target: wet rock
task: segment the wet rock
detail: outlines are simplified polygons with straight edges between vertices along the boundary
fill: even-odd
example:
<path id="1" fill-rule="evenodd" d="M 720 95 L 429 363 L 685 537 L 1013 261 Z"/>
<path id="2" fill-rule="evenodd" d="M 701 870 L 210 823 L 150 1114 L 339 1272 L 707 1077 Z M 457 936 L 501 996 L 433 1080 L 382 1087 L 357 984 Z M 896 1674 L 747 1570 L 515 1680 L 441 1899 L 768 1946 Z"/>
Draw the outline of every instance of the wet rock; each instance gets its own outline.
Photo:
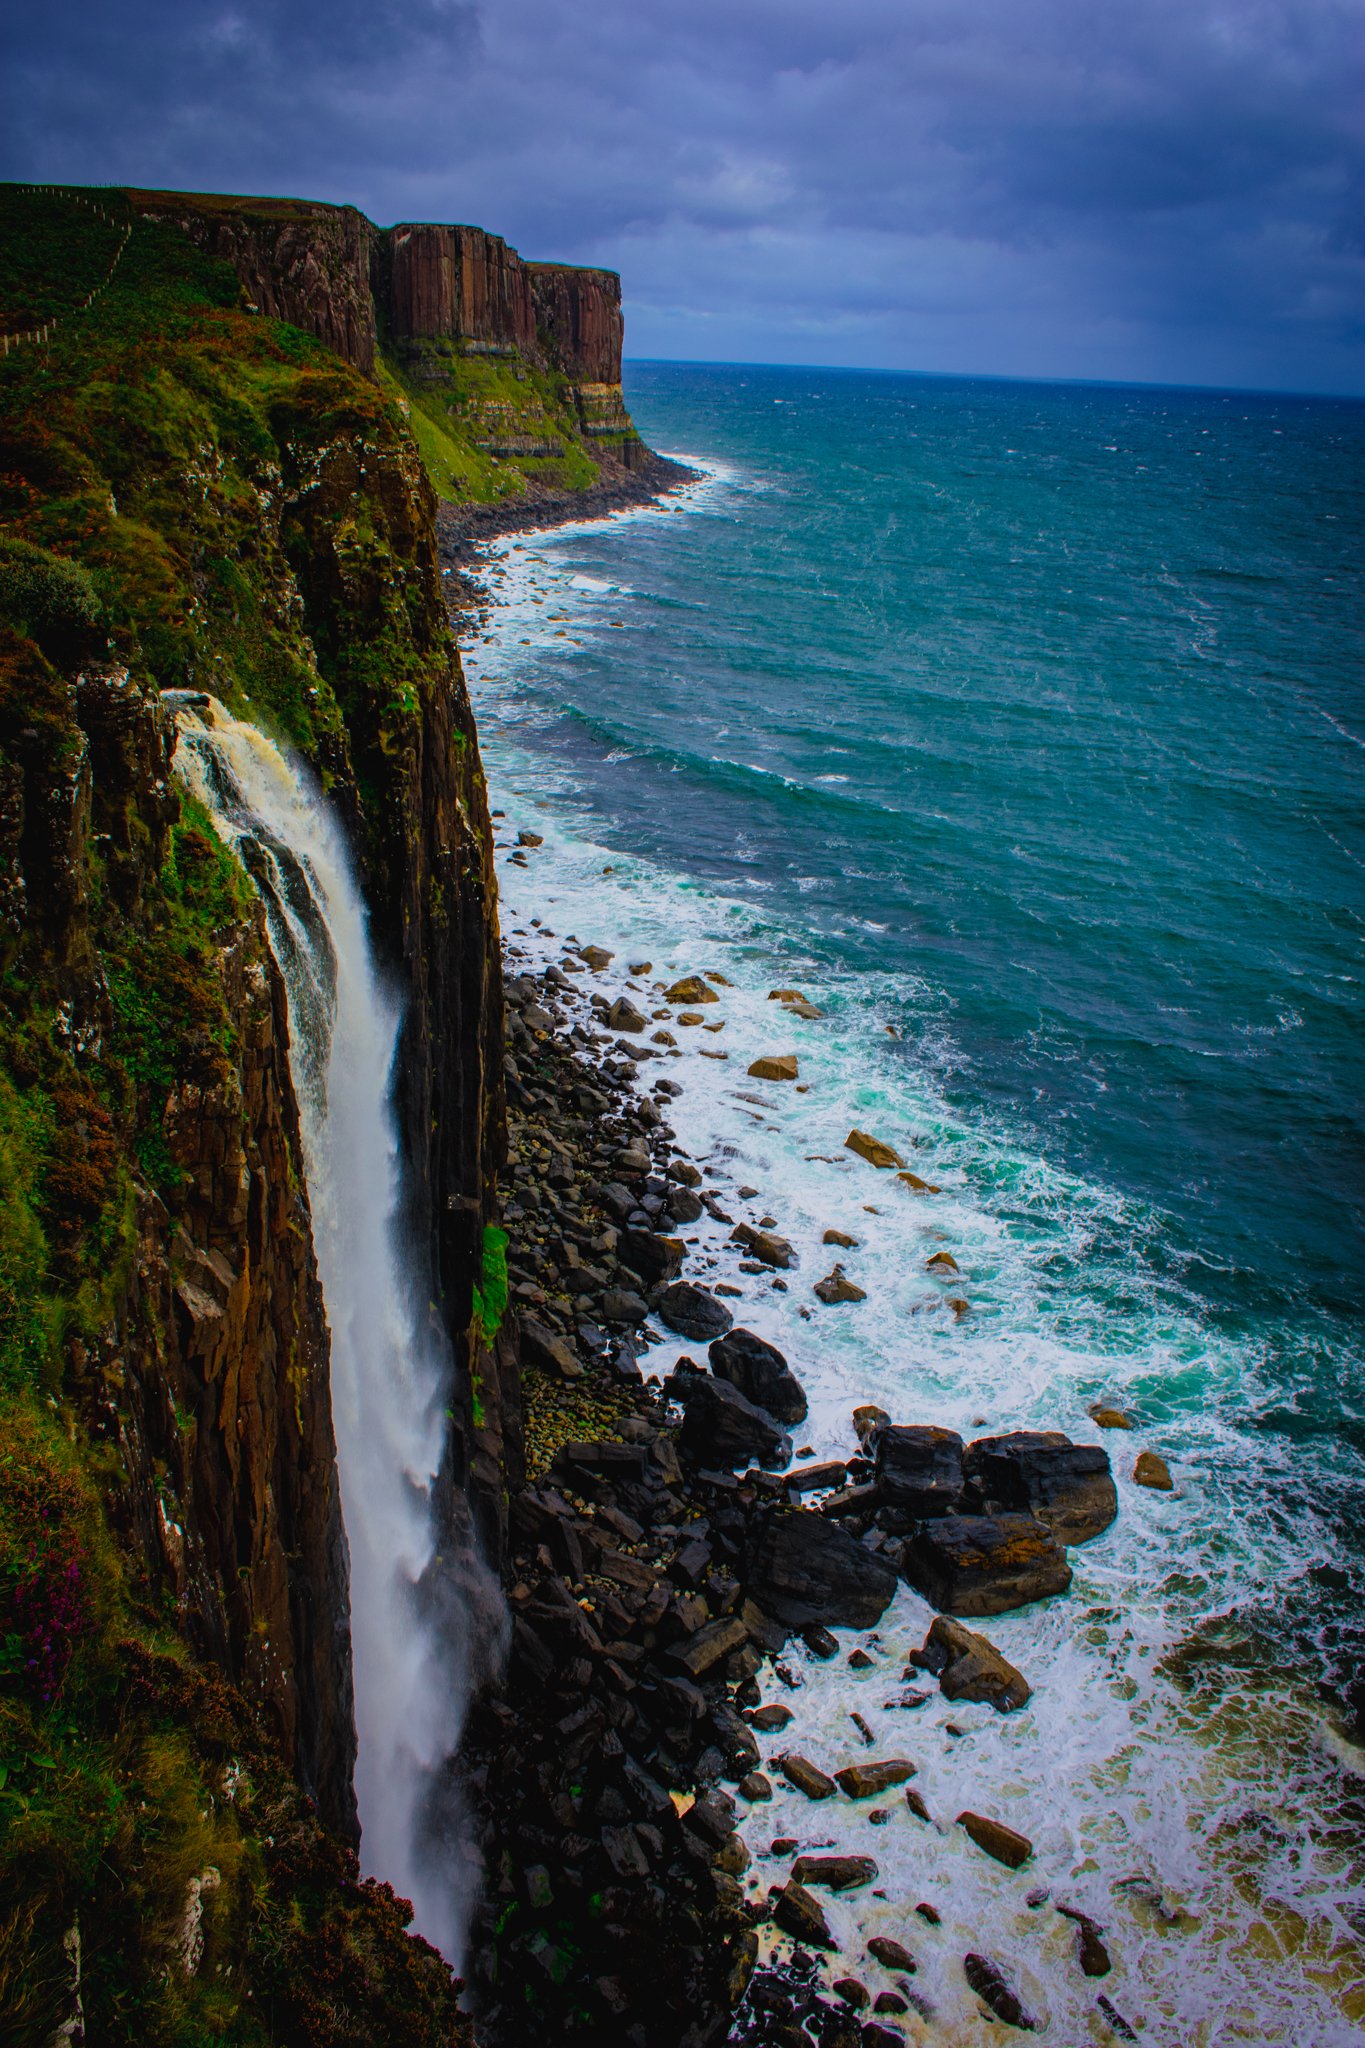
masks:
<path id="1" fill-rule="evenodd" d="M 1032 1855 L 1033 1847 L 1029 1838 L 997 1821 L 966 1809 L 957 1816 L 957 1822 L 980 1848 L 999 1862 L 1013 1869 L 1020 1868 Z"/>
<path id="2" fill-rule="evenodd" d="M 915 1425 L 881 1428 L 875 1437 L 875 1482 L 884 1499 L 915 1518 L 940 1516 L 953 1512 L 960 1503 L 964 1489 L 963 1442 L 956 1432 L 935 1426 Z"/>
<path id="3" fill-rule="evenodd" d="M 923 1647 L 913 1655 L 913 1664 L 939 1676 L 940 1689 L 949 1700 L 963 1699 L 989 1704 L 1002 1714 L 1023 1708 L 1031 1696 L 1031 1688 L 1020 1672 L 983 1637 L 952 1618 L 940 1615 L 933 1621 Z"/>
<path id="4" fill-rule="evenodd" d="M 680 978 L 664 991 L 664 998 L 666 1002 L 692 1005 L 714 1003 L 719 1000 L 714 990 L 697 975 Z"/>
<path id="5" fill-rule="evenodd" d="M 794 1629 L 816 1624 L 867 1628 L 879 1621 L 895 1592 L 896 1574 L 888 1563 L 861 1544 L 840 1525 L 810 1511 L 800 1510 L 776 1517 L 765 1530 L 754 1553 L 748 1589 L 761 1608 Z"/>
<path id="6" fill-rule="evenodd" d="M 949 1516 L 920 1525 L 901 1547 L 901 1570 L 908 1581 L 936 1607 L 949 1613 L 973 1617 L 1001 1613 L 1068 1591 L 1073 1576 L 1063 1550 L 1050 1530 L 1029 1515 L 1009 1514 L 997 1516 Z"/>
<path id="7" fill-rule="evenodd" d="M 658 1235 L 653 1232 L 636 1228 L 627 1228 L 621 1231 L 618 1243 L 618 1257 L 650 1286 L 675 1279 L 686 1257 L 687 1247 L 681 1238 Z"/>
<path id="8" fill-rule="evenodd" d="M 845 1140 L 845 1148 L 851 1150 L 874 1166 L 885 1169 L 904 1167 L 905 1162 L 893 1148 L 868 1133 L 853 1129 Z"/>
<path id="9" fill-rule="evenodd" d="M 670 1654 L 694 1681 L 747 1641 L 747 1632 L 742 1622 L 736 1616 L 722 1618 L 702 1628 L 683 1642 L 674 1646 Z"/>
<path id="10" fill-rule="evenodd" d="M 824 1244 L 850 1249 L 857 1248 L 860 1241 L 847 1233 L 831 1227 L 826 1229 L 821 1240 Z"/>
<path id="11" fill-rule="evenodd" d="M 733 1325 L 732 1313 L 705 1289 L 690 1282 L 675 1281 L 667 1288 L 658 1305 L 658 1314 L 668 1328 L 694 1341 L 706 1341 L 724 1335 Z"/>
<path id="12" fill-rule="evenodd" d="M 915 1911 L 920 1916 L 930 1925 L 936 1927 L 941 1925 L 941 1914 L 933 1905 L 926 1902 L 921 1902 L 916 1905 Z"/>
<path id="13" fill-rule="evenodd" d="M 518 846 L 528 848 L 538 848 L 544 843 L 543 835 L 524 828 L 519 831 L 517 842 Z"/>
<path id="14" fill-rule="evenodd" d="M 1090 1417 L 1100 1428 L 1130 1431 L 1135 1427 L 1132 1418 L 1124 1411 L 1114 1406 L 1098 1403 L 1091 1406 L 1088 1411 Z"/>
<path id="15" fill-rule="evenodd" d="M 995 2016 L 1006 2024 L 1022 2031 L 1037 2031 L 1037 2023 L 1027 2011 L 999 1966 L 981 1956 L 969 1953 L 964 1959 L 964 1973 L 970 1987 Z"/>
<path id="16" fill-rule="evenodd" d="M 531 1030 L 545 1034 L 552 1032 L 554 1023 L 553 1015 L 538 1003 L 529 1003 L 521 1010 L 522 1022 Z"/>
<path id="17" fill-rule="evenodd" d="M 765 1411 L 760 1410 L 727 1381 L 701 1374 L 684 1378 L 676 1375 L 669 1388 L 685 1403 L 685 1416 L 678 1444 L 683 1455 L 695 1465 L 727 1469 L 753 1460 L 765 1468 L 776 1468 L 788 1462 L 791 1452 L 790 1439 Z"/>
<path id="18" fill-rule="evenodd" d="M 708 1355 L 714 1373 L 740 1390 L 750 1402 L 764 1409 L 784 1424 L 802 1421 L 807 1415 L 807 1396 L 779 1349 L 740 1326 L 710 1344 Z"/>
<path id="19" fill-rule="evenodd" d="M 835 1891 L 854 1889 L 873 1882 L 879 1874 L 877 1863 L 870 1857 L 851 1855 L 822 1856 L 818 1855 L 801 1855 L 794 1863 L 791 1877 L 803 1884 L 813 1884 Z"/>
<path id="20" fill-rule="evenodd" d="M 855 2011 L 865 2010 L 871 2001 L 867 1988 L 851 1976 L 834 1980 L 832 1987 L 842 2000 Z"/>
<path id="21" fill-rule="evenodd" d="M 800 1631 L 802 1639 L 812 1655 L 823 1661 L 829 1661 L 837 1655 L 839 1647 L 838 1640 L 823 1625 L 816 1624 L 806 1626 Z"/>
<path id="22" fill-rule="evenodd" d="M 1174 1489 L 1169 1467 L 1159 1455 L 1147 1449 L 1139 1454 L 1134 1467 L 1133 1478 L 1137 1484 L 1153 1490 L 1169 1491 Z"/>
<path id="23" fill-rule="evenodd" d="M 767 999 L 785 1004 L 798 1003 L 805 1003 L 809 1000 L 802 992 L 789 989 L 775 989 L 770 991 Z"/>
<path id="24" fill-rule="evenodd" d="M 605 1323 L 615 1326 L 637 1327 L 646 1321 L 649 1311 L 644 1299 L 634 1290 L 611 1288 L 602 1293 L 597 1305 L 599 1314 Z"/>
<path id="25" fill-rule="evenodd" d="M 861 1444 L 866 1447 L 877 1430 L 891 1422 L 887 1411 L 874 1404 L 863 1404 L 854 1408 L 852 1415 L 854 1430 Z"/>
<path id="26" fill-rule="evenodd" d="M 835 1950 L 838 1946 L 831 1933 L 822 1908 L 813 1895 L 797 1882 L 791 1879 L 778 1895 L 773 1908 L 773 1918 L 782 1929 L 804 1944 L 827 1950 Z"/>
<path id="27" fill-rule="evenodd" d="M 1112 1967 L 1111 1959 L 1102 1938 L 1102 1929 L 1092 1918 L 1079 1910 L 1059 1903 L 1057 1910 L 1076 1925 L 1078 1936 L 1078 1956 L 1084 1976 L 1095 1978 L 1107 1975 Z"/>
<path id="28" fill-rule="evenodd" d="M 883 1761 L 849 1765 L 835 1772 L 836 1783 L 847 1797 L 858 1799 L 874 1797 L 894 1787 L 902 1784 L 915 1775 L 916 1767 L 907 1759 L 891 1759 Z"/>
<path id="29" fill-rule="evenodd" d="M 847 1278 L 841 1265 L 836 1263 L 829 1274 L 815 1285 L 813 1290 L 819 1300 L 827 1305 L 866 1300 L 866 1292 Z"/>
<path id="30" fill-rule="evenodd" d="M 750 1724 L 761 1733 L 767 1733 L 779 1731 L 790 1723 L 794 1717 L 792 1710 L 778 1702 L 755 1709 L 750 1716 Z"/>
<path id="31" fill-rule="evenodd" d="M 652 1171 L 652 1161 L 648 1152 L 641 1146 L 628 1146 L 617 1152 L 613 1163 L 618 1174 L 622 1174 L 627 1178 L 642 1178 Z"/>
<path id="32" fill-rule="evenodd" d="M 787 1781 L 811 1800 L 823 1800 L 834 1796 L 837 1789 L 834 1780 L 808 1760 L 798 1754 L 789 1752 L 779 1759 L 778 1766 Z"/>
<path id="33" fill-rule="evenodd" d="M 892 2015 L 905 2014 L 909 2009 L 907 2000 L 898 1993 L 883 1990 L 876 1998 L 873 2009 L 877 2014 Z"/>
<path id="34" fill-rule="evenodd" d="M 902 1170 L 896 1176 L 898 1181 L 905 1185 L 914 1193 L 936 1194 L 942 1191 L 939 1185 L 929 1182 L 910 1170 Z"/>
<path id="35" fill-rule="evenodd" d="M 740 1223 L 732 1231 L 732 1240 L 748 1250 L 753 1258 L 772 1268 L 785 1269 L 790 1267 L 795 1256 L 793 1248 L 789 1241 L 775 1233 Z"/>
<path id="36" fill-rule="evenodd" d="M 846 1482 L 848 1467 L 842 1460 L 803 1466 L 786 1475 L 788 1487 L 799 1493 L 805 1493 L 842 1488 Z"/>
<path id="37" fill-rule="evenodd" d="M 798 1057 L 794 1054 L 760 1056 L 749 1065 L 747 1072 L 750 1077 L 770 1081 L 796 1081 L 799 1071 Z"/>
<path id="38" fill-rule="evenodd" d="M 770 1800 L 773 1796 L 773 1788 L 771 1782 L 765 1774 L 755 1770 L 747 1773 L 739 1782 L 737 1789 L 745 1799 L 751 1802 L 762 1802 Z"/>
<path id="39" fill-rule="evenodd" d="M 1135 2030 L 1117 2010 L 1106 1996 L 1101 1994 L 1097 2000 L 1097 2006 L 1116 2035 L 1122 2040 L 1129 2042 L 1137 2042 L 1139 2037 Z"/>
<path id="40" fill-rule="evenodd" d="M 609 965 L 614 956 L 611 951 L 597 946 L 590 945 L 579 948 L 579 956 L 592 971 L 601 972 Z"/>
<path id="41" fill-rule="evenodd" d="M 1117 1513 L 1117 1496 L 1107 1453 L 1098 1446 L 1074 1444 L 1060 1432 L 1022 1432 L 974 1441 L 964 1455 L 964 1470 L 982 1505 L 988 1509 L 1030 1513 L 1050 1528 L 1064 1545 L 1091 1540 L 1111 1524 Z"/>
<path id="42" fill-rule="evenodd" d="M 901 2031 L 875 2022 L 868 2022 L 863 2025 L 860 2037 L 860 2048 L 904 2048 L 905 2037 Z"/>
<path id="43" fill-rule="evenodd" d="M 926 1263 L 926 1270 L 933 1272 L 949 1272 L 958 1273 L 960 1269 L 954 1257 L 946 1251 L 940 1251 L 930 1256 Z"/>
<path id="44" fill-rule="evenodd" d="M 907 1974 L 914 1974 L 917 1970 L 917 1964 L 911 1952 L 897 1939 L 887 1936 L 875 1936 L 866 1945 L 868 1954 L 888 1969 L 901 1971 Z"/>
<path id="45" fill-rule="evenodd" d="M 609 1008 L 605 1021 L 610 1030 L 634 1034 L 645 1032 L 649 1021 L 643 1013 L 625 997 L 620 997 Z"/>

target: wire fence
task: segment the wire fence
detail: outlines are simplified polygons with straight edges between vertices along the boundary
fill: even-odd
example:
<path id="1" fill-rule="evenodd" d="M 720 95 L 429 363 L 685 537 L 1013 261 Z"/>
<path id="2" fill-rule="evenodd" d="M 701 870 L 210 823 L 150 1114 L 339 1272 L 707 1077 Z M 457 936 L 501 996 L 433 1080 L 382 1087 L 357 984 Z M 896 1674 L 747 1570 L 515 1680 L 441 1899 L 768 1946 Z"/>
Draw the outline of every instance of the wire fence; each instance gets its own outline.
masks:
<path id="1" fill-rule="evenodd" d="M 122 227 L 120 241 L 104 278 L 63 318 L 70 320 L 88 309 L 107 288 L 116 271 L 132 232 L 133 222 L 129 220 L 121 223 L 95 200 L 58 186 L 26 185 L 17 188 L 24 192 L 59 196 L 71 204 L 85 207 L 116 230 Z M 59 326 L 59 316 L 55 316 L 31 329 L 13 333 L 7 332 L 0 339 L 3 344 L 1 359 L 8 356 L 12 349 L 27 344 L 45 345 Z"/>

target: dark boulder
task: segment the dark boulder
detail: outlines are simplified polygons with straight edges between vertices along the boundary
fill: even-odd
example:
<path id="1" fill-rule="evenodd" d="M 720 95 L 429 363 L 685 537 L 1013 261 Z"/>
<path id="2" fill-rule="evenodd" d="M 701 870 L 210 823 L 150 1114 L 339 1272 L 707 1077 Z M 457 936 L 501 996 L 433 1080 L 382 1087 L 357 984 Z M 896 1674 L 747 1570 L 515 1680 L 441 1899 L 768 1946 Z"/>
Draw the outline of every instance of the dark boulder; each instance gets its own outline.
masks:
<path id="1" fill-rule="evenodd" d="M 657 1306 L 660 1318 L 668 1328 L 694 1341 L 703 1342 L 723 1335 L 732 1328 L 733 1318 L 729 1310 L 708 1291 L 690 1282 L 675 1281 L 666 1289 Z"/>
<path id="2" fill-rule="evenodd" d="M 1087 1541 L 1106 1529 L 1117 1515 L 1117 1495 L 1107 1453 L 1100 1447 L 1073 1443 L 1061 1432 L 1021 1432 L 975 1441 L 965 1452 L 964 1469 L 970 1485 L 984 1510 L 1029 1513 L 1048 1527 L 1064 1545 Z"/>
<path id="3" fill-rule="evenodd" d="M 905 1578 L 937 1608 L 957 1615 L 982 1616 L 1004 1612 L 1067 1591 L 1073 1577 L 1063 1549 L 1046 1526 L 1027 1515 L 1008 1514 L 997 1516 L 950 1516 L 922 1523 L 901 1548 L 901 1568 Z"/>
<path id="4" fill-rule="evenodd" d="M 917 1518 L 940 1516 L 957 1511 L 964 1490 L 963 1441 L 954 1431 L 927 1425 L 882 1427 L 875 1436 L 875 1482 L 885 1502 Z"/>
<path id="5" fill-rule="evenodd" d="M 638 1275 L 650 1286 L 675 1279 L 686 1256 L 686 1246 L 680 1238 L 659 1235 L 651 1231 L 637 1228 L 626 1228 L 620 1232 L 617 1250 L 621 1263 Z"/>
<path id="6" fill-rule="evenodd" d="M 783 1423 L 804 1421 L 808 1411 L 806 1395 L 779 1349 L 744 1328 L 736 1328 L 710 1345 L 709 1356 L 714 1373 L 739 1389 L 751 1403 L 763 1408 Z"/>
<path id="7" fill-rule="evenodd" d="M 1001 1969 L 989 1959 L 970 1953 L 964 1959 L 964 1973 L 970 1987 L 996 2017 L 1011 2027 L 1024 2031 L 1036 2031 L 1038 2023 L 1028 2012 Z"/>
<path id="8" fill-rule="evenodd" d="M 1024 1677 L 987 1640 L 946 1615 L 938 1615 L 933 1622 L 922 1648 L 912 1654 L 912 1664 L 938 1676 L 941 1690 L 948 1699 L 988 1703 L 999 1712 L 1012 1712 L 1027 1704 L 1032 1691 Z"/>
<path id="9" fill-rule="evenodd" d="M 869 1628 L 878 1621 L 895 1593 L 896 1573 L 885 1560 L 866 1548 L 837 1523 L 809 1511 L 799 1510 L 776 1517 L 762 1534 L 752 1560 L 748 1590 L 760 1608 L 794 1629 L 816 1624 Z"/>
<path id="10" fill-rule="evenodd" d="M 767 1468 L 781 1467 L 791 1457 L 790 1439 L 774 1421 L 728 1382 L 700 1373 L 674 1376 L 669 1390 L 686 1405 L 679 1441 L 680 1453 L 692 1463 L 703 1467 L 728 1468 L 753 1461 Z"/>

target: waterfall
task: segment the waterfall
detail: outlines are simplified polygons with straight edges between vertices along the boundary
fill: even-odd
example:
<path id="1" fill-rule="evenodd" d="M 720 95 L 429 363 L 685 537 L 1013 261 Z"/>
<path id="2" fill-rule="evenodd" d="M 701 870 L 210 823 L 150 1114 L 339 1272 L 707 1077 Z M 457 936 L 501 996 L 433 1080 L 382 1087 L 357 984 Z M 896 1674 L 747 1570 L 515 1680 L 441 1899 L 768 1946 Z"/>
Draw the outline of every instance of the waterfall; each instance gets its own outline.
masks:
<path id="1" fill-rule="evenodd" d="M 362 1866 L 413 1901 L 415 1926 L 453 1962 L 458 1961 L 461 1880 L 455 1845 L 433 1846 L 430 1810 L 433 1788 L 456 1743 L 462 1699 L 455 1644 L 436 1625 L 420 1586 L 436 1550 L 432 1491 L 442 1454 L 452 1360 L 402 1236 L 402 1166 L 393 1101 L 393 1066 L 401 1013 L 375 971 L 364 908 L 340 829 L 310 776 L 251 725 L 236 720 L 212 699 L 175 692 L 179 729 L 176 770 L 250 874 L 263 901 L 270 942 L 284 982 L 316 1255 L 331 1335 L 331 1389 L 343 1516 L 348 1546 Z"/>

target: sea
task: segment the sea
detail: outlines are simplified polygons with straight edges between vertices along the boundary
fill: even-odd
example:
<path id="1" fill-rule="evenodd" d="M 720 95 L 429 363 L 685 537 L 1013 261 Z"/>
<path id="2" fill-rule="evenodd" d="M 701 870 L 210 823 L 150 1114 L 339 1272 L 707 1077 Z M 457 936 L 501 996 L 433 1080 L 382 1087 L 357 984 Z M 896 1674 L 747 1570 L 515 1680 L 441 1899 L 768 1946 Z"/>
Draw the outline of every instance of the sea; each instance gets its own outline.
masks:
<path id="1" fill-rule="evenodd" d="M 972 2045 L 1002 2038 L 963 1976 L 966 1953 L 992 1960 L 1040 2030 L 1058 2041 L 1341 2048 L 1365 2042 L 1365 1036 L 1365 404 L 1290 396 L 744 366 L 631 363 L 626 398 L 647 442 L 693 465 L 698 481 L 649 509 L 487 545 L 482 570 L 491 605 L 463 648 L 498 825 L 504 935 L 537 963 L 593 942 L 616 956 L 595 987 L 650 996 L 685 972 L 716 977 L 709 1031 L 669 1019 L 640 1080 L 678 1083 L 668 1117 L 731 1215 L 774 1224 L 797 1250 L 788 1273 L 745 1272 L 723 1225 L 695 1227 L 692 1274 L 738 1288 L 736 1318 L 782 1346 L 811 1397 L 799 1448 L 847 1456 L 858 1402 L 974 1436 L 1049 1427 L 1110 1452 L 1121 1506 L 1109 1532 L 1074 1551 L 1071 1594 L 981 1625 L 1035 1688 L 1027 1710 L 1005 1718 L 901 1679 L 932 1612 L 906 1588 L 880 1624 L 869 1670 L 794 1652 L 785 1683 L 763 1681 L 797 1716 L 783 1741 L 828 1769 L 868 1754 L 912 1759 L 928 1822 L 899 1802 L 875 1828 L 851 1801 L 814 1808 L 783 1782 L 743 1820 L 755 1896 L 788 1874 L 775 1837 L 873 1854 L 877 1883 L 829 1900 L 842 1968 L 903 2000 L 906 2040 Z M 1034 1844 L 1023 1870 L 992 1863 L 955 1822 L 963 1809 L 1005 1820 Z M 845 1148 L 852 1128 L 883 1139 L 935 1193 L 920 1193 Z M 1101 1925 L 1113 1969 L 1088 1979 L 1062 1905 Z M 864 1952 L 876 1932 L 906 1941 L 919 1968 L 898 1986 Z M 825 1307 L 812 1290 L 837 1257 L 865 1300 Z M 746 1068 L 765 1053 L 796 1053 L 797 1083 L 757 1082 Z M 1133 1483 L 1141 1450 L 1168 1462 L 1169 1493 Z M 644 1358 L 660 1374 L 687 1345 L 669 1339 Z M 1124 1410 L 1131 1430 L 1098 1428 L 1095 1404 Z M 818 1017 L 771 999 L 795 988 Z M 512 860 L 519 829 L 544 842 Z"/>

